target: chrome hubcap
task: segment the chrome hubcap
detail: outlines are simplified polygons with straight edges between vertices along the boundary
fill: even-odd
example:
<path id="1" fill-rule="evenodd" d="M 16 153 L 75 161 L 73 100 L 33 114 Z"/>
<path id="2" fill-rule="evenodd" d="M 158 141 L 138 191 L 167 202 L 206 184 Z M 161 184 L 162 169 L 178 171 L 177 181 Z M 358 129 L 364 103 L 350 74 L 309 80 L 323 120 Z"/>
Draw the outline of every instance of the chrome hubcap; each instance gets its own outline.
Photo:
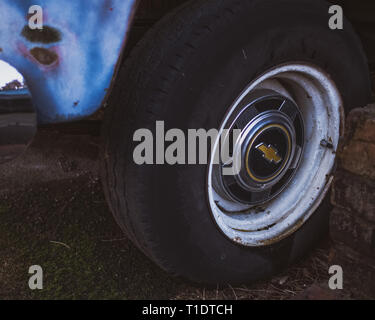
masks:
<path id="1" fill-rule="evenodd" d="M 263 203 L 275 197 L 289 182 L 299 164 L 304 142 L 303 120 L 298 108 L 293 101 L 271 90 L 258 90 L 249 97 L 248 103 L 238 111 L 229 128 L 242 129 L 242 134 L 237 148 L 233 149 L 233 162 L 241 165 L 235 176 L 221 175 L 221 169 L 216 167 L 222 183 L 216 185 L 218 193 L 225 194 L 232 200 L 254 205 Z"/>

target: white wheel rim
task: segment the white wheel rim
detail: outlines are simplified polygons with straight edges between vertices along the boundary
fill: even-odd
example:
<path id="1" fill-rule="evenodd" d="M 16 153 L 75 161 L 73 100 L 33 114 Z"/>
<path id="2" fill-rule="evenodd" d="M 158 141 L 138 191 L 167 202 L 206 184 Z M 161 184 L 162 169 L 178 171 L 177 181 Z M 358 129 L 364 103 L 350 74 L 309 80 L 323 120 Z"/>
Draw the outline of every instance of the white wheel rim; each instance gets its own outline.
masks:
<path id="1" fill-rule="evenodd" d="M 319 68 L 309 64 L 293 63 L 279 66 L 269 70 L 252 82 L 235 101 L 226 115 L 219 132 L 223 132 L 227 122 L 240 102 L 255 90 L 262 89 L 269 89 L 295 101 L 301 112 L 305 125 L 305 145 L 299 166 L 293 178 L 285 188 L 277 197 L 262 205 L 261 213 L 260 208 L 230 201 L 222 197 L 216 190 L 213 174 L 215 152 L 219 145 L 219 138 L 215 143 L 208 169 L 208 175 L 207 184 L 209 203 L 212 214 L 220 230 L 229 238 L 239 244 L 252 247 L 271 245 L 285 238 L 300 228 L 311 216 L 323 200 L 330 186 L 332 180 L 331 175 L 335 164 L 336 152 L 340 137 L 343 132 L 344 116 L 342 99 L 336 86 L 328 74 Z M 326 148 L 321 145 L 322 140 L 329 141 L 334 148 Z M 226 208 L 231 207 L 230 213 L 219 204 L 225 204 Z M 283 84 L 288 83 L 287 87 Z"/>

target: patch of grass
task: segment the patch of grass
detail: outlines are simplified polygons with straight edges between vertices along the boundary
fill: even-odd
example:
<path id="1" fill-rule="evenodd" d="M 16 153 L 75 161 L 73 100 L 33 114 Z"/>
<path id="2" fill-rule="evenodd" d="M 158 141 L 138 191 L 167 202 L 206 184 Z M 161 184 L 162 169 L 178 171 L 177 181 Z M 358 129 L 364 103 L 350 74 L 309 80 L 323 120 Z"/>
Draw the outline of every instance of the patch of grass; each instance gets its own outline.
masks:
<path id="1" fill-rule="evenodd" d="M 115 223 L 104 200 L 99 181 L 87 176 L 76 180 L 59 181 L 20 191 L 0 200 L 3 208 L 7 208 L 0 216 L 0 261 L 7 262 L 0 272 L 0 299 L 143 299 L 172 298 L 185 285 L 179 280 L 175 280 L 163 272 L 134 247 L 124 236 Z M 41 265 L 44 273 L 44 289 L 32 291 L 28 286 L 28 270 L 31 265 Z"/>
<path id="2" fill-rule="evenodd" d="M 180 279 L 175 279 L 161 270 L 128 241 L 115 223 L 106 205 L 99 181 L 89 176 L 85 176 L 72 180 L 51 182 L 7 195 L 0 195 L 0 299 L 199 299 L 289 299 L 316 283 L 328 282 L 329 248 L 325 247 L 314 251 L 308 258 L 273 279 L 252 285 L 234 288 L 230 286 L 220 287 L 206 287 L 193 285 Z M 41 265 L 44 273 L 44 289 L 32 291 L 28 286 L 29 275 L 28 270 L 31 265 Z"/>

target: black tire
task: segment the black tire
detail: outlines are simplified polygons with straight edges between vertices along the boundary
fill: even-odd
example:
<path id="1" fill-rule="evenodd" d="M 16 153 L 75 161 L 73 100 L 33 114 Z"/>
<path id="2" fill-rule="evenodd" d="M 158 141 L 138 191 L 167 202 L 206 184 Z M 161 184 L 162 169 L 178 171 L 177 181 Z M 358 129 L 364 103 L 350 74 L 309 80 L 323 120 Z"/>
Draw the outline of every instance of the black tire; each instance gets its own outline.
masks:
<path id="1" fill-rule="evenodd" d="M 294 234 L 276 244 L 267 247 L 251 248 L 238 245 L 225 237 L 218 229 L 211 215 L 206 196 L 206 166 L 173 166 L 161 165 L 137 166 L 133 160 L 133 133 L 140 128 L 147 128 L 154 132 L 156 120 L 164 120 L 166 129 L 171 128 L 217 128 L 229 106 L 252 79 L 271 67 L 290 61 L 310 62 L 320 67 L 330 74 L 342 94 L 346 110 L 365 105 L 370 99 L 370 83 L 367 62 L 360 43 L 349 22 L 345 21 L 344 30 L 333 31 L 328 28 L 328 4 L 318 0 L 200 0 L 189 2 L 167 16 L 154 27 L 135 48 L 123 66 L 111 97 L 104 130 L 103 167 L 103 181 L 107 198 L 116 220 L 132 241 L 149 257 L 168 272 L 186 277 L 194 281 L 214 284 L 219 283 L 242 283 L 255 281 L 275 274 L 308 251 L 326 230 L 328 223 L 328 210 L 319 210 Z M 243 59 L 243 49 L 249 59 Z"/>

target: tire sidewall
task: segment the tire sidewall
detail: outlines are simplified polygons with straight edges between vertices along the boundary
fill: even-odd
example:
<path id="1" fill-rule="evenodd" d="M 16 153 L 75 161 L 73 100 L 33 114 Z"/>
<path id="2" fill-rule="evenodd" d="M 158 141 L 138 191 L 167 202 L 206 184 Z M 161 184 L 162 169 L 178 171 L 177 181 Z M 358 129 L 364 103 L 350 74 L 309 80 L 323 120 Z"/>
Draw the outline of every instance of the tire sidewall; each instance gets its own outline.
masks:
<path id="1" fill-rule="evenodd" d="M 250 82 L 266 71 L 281 64 L 296 62 L 310 63 L 323 69 L 330 74 L 342 95 L 345 108 L 349 109 L 366 104 L 369 94 L 367 70 L 358 40 L 347 22 L 343 31 L 333 31 L 328 28 L 328 6 L 320 1 L 291 0 L 279 1 L 241 1 L 232 6 L 233 1 L 221 1 L 220 7 L 228 6 L 231 10 L 222 10 L 220 19 L 209 13 L 213 1 L 202 6 L 200 19 L 201 23 L 181 33 L 177 42 L 167 50 L 160 64 L 154 69 L 155 75 L 144 88 L 144 92 L 160 91 L 152 98 L 146 98 L 137 105 L 137 114 L 129 132 L 134 133 L 137 129 L 146 128 L 155 133 L 155 121 L 165 121 L 165 129 L 178 128 L 186 132 L 190 129 L 205 129 L 218 128 L 229 107 Z M 230 240 L 220 231 L 211 214 L 207 194 L 207 165 L 161 165 L 137 166 L 133 160 L 133 150 L 137 143 L 128 140 L 127 165 L 124 178 L 130 186 L 127 191 L 127 207 L 137 218 L 134 223 L 143 234 L 144 241 L 150 249 L 152 258 L 168 270 L 173 270 L 196 281 L 211 283 L 241 283 L 267 277 L 285 267 L 304 253 L 321 237 L 328 220 L 328 210 L 319 210 L 294 234 L 274 245 L 260 248 L 252 248 L 239 245 Z M 184 39 L 190 38 L 185 33 L 191 33 L 193 38 L 188 44 Z M 166 67 L 175 60 L 174 71 Z"/>

